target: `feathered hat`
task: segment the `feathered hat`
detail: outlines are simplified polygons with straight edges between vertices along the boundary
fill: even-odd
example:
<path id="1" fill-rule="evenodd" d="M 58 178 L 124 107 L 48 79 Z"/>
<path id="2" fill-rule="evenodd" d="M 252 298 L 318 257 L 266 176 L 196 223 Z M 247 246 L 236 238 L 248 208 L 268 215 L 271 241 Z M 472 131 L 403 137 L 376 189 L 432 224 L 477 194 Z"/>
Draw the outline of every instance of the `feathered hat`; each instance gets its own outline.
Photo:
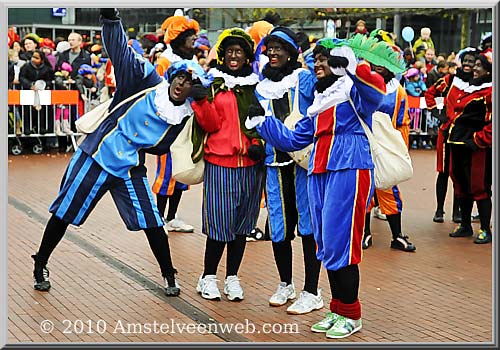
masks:
<path id="1" fill-rule="evenodd" d="M 182 33 L 190 29 L 194 30 L 196 34 L 199 32 L 199 24 L 196 20 L 187 18 L 183 16 L 171 16 L 164 21 L 161 28 L 164 32 L 164 43 L 168 44 Z"/>
<path id="2" fill-rule="evenodd" d="M 395 74 L 403 73 L 406 70 L 404 60 L 400 50 L 395 51 L 393 47 L 384 41 L 379 41 L 373 38 L 367 38 L 366 36 L 358 34 L 348 40 L 348 44 L 358 58 L 362 58 L 375 65 L 384 67 Z"/>
<path id="3" fill-rule="evenodd" d="M 251 62 L 255 58 L 253 57 L 254 47 L 254 42 L 250 35 L 240 28 L 231 28 L 223 31 L 218 38 L 217 42 L 214 47 L 216 51 L 217 59 L 217 64 L 222 64 L 224 55 L 225 48 L 223 44 L 226 39 L 233 38 L 237 38 L 241 39 L 246 44 L 244 48 L 247 57 Z"/>

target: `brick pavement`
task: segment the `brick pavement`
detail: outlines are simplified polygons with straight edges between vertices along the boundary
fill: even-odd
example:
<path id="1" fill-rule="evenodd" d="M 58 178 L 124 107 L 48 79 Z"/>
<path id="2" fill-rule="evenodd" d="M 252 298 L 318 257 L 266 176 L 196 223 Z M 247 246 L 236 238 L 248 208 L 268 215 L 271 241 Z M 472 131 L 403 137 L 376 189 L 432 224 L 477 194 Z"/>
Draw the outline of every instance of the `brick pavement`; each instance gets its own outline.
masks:
<path id="1" fill-rule="evenodd" d="M 174 265 L 178 268 L 182 292 L 180 298 L 168 298 L 162 295 L 160 273 L 143 233 L 131 233 L 125 229 L 109 195 L 105 196 L 81 229 L 70 226 L 68 234 L 55 251 L 49 263 L 53 288 L 47 294 L 32 290 L 32 264 L 30 256 L 38 247 L 48 215 L 47 209 L 56 194 L 64 170 L 69 160 L 69 155 L 46 154 L 9 157 L 8 172 L 9 294 L 8 343 L 80 342 L 326 342 L 324 335 L 309 332 L 310 325 L 322 318 L 326 308 L 306 315 L 288 316 L 285 307 L 268 307 L 268 298 L 275 290 L 278 280 L 270 242 L 249 242 L 240 274 L 247 298 L 241 303 L 206 301 L 195 292 L 195 286 L 202 269 L 205 237 L 200 233 L 201 186 L 193 186 L 182 198 L 178 215 L 195 226 L 195 234 L 170 233 Z M 373 219 L 374 246 L 365 251 L 361 271 L 360 299 L 363 305 L 364 328 L 353 336 L 336 342 L 374 343 L 398 342 L 413 343 L 488 343 L 493 341 L 492 324 L 492 245 L 474 245 L 471 238 L 452 239 L 447 236 L 454 226 L 450 221 L 440 224 L 433 223 L 434 202 L 434 151 L 411 151 L 415 169 L 415 177 L 400 187 L 404 198 L 403 228 L 418 248 L 414 254 L 391 250 L 389 228 L 386 222 Z M 129 323 L 144 325 L 155 321 L 159 323 L 185 325 L 221 323 L 228 325 L 247 322 L 257 327 L 254 333 L 220 331 L 216 334 L 187 331 L 164 334 L 160 332 L 125 333 L 119 326 Z M 299 291 L 303 285 L 303 270 L 301 246 L 298 238 L 294 245 L 294 282 Z M 328 305 L 329 291 L 326 274 L 323 270 L 319 282 Z M 40 330 L 40 322 L 47 319 L 55 324 L 55 330 L 47 335 Z M 224 256 L 218 273 L 221 289 L 225 270 Z M 75 321 L 72 333 L 64 332 L 70 321 Z M 154 172 L 154 159 L 149 158 L 150 178 Z M 265 217 L 263 209 L 259 221 L 262 228 Z M 447 220 L 451 211 L 451 203 L 447 203 Z M 274 332 L 265 332 L 274 323 Z"/>

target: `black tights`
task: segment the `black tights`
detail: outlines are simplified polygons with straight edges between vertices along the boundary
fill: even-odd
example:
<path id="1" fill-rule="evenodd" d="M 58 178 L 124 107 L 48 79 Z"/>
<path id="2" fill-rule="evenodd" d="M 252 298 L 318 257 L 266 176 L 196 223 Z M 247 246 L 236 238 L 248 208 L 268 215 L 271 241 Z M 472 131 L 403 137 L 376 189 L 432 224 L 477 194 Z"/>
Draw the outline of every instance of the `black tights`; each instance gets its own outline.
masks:
<path id="1" fill-rule="evenodd" d="M 316 244 L 313 235 L 301 236 L 304 261 L 305 277 L 304 290 L 317 296 L 317 290 L 321 263 L 316 256 Z M 278 243 L 272 242 L 274 256 L 280 277 L 280 281 L 285 282 L 288 286 L 292 281 L 292 252 L 291 241 L 287 240 Z"/>
<path id="2" fill-rule="evenodd" d="M 447 192 L 449 175 L 445 172 L 439 172 L 436 182 L 436 197 L 437 205 L 436 212 L 444 213 L 444 206 Z M 453 218 L 457 215 L 460 208 L 458 199 L 454 194 L 453 205 Z"/>
<path id="3" fill-rule="evenodd" d="M 485 231 L 490 232 L 491 219 L 492 207 L 492 203 L 491 198 L 487 198 L 487 199 L 480 200 L 476 202 L 476 203 L 480 218 L 481 229 Z"/>
<path id="4" fill-rule="evenodd" d="M 157 206 L 159 210 L 161 216 L 164 217 L 167 203 L 169 200 L 169 207 L 166 219 L 168 222 L 174 219 L 178 208 L 183 191 L 178 189 L 174 189 L 174 192 L 169 196 L 158 194 L 156 195 L 157 201 Z"/>
<path id="5" fill-rule="evenodd" d="M 222 242 L 211 239 L 207 236 L 205 251 L 203 278 L 207 275 L 216 275 L 217 269 L 223 254 L 224 249 L 227 243 L 226 275 L 226 277 L 230 276 L 237 275 L 242 261 L 246 245 L 246 235 L 234 235 L 236 236 L 235 240 L 228 242 Z"/>
<path id="6" fill-rule="evenodd" d="M 42 265 L 46 265 L 52 253 L 63 237 L 69 225 L 54 215 L 52 215 L 47 224 L 44 232 L 40 246 L 35 258 L 36 263 Z M 162 226 L 156 228 L 144 229 L 151 249 L 160 267 L 163 277 L 171 276 L 174 274 L 175 270 L 172 265 L 168 240 L 168 238 Z"/>
<path id="7" fill-rule="evenodd" d="M 359 281 L 359 269 L 357 264 L 355 265 L 349 265 L 340 269 L 336 271 L 332 270 L 327 270 L 331 292 L 333 299 L 337 299 L 346 304 L 350 304 L 354 303 L 358 299 Z"/>

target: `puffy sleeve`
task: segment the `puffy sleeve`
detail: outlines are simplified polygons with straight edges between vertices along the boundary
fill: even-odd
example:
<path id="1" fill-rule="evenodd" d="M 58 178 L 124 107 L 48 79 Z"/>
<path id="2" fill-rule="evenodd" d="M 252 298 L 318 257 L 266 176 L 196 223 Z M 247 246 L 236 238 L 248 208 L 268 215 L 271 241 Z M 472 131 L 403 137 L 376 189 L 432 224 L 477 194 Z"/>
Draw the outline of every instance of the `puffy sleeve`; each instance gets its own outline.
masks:
<path id="1" fill-rule="evenodd" d="M 102 18 L 102 37 L 104 45 L 113 64 L 117 90 L 121 88 L 139 80 L 143 80 L 151 74 L 157 74 L 152 64 L 142 56 L 136 53 L 127 45 L 127 41 L 124 29 L 120 20 L 113 20 Z"/>
<path id="2" fill-rule="evenodd" d="M 357 64 L 355 74 L 351 74 L 348 70 L 347 74 L 351 77 L 353 84 L 350 92 L 350 96 L 358 113 L 365 117 L 370 116 L 374 113 L 382 102 L 386 92 L 386 85 L 381 75 L 371 71 L 370 63 L 363 61 Z"/>
<path id="3" fill-rule="evenodd" d="M 308 117 L 305 117 L 298 121 L 293 131 L 287 128 L 279 119 L 275 118 L 267 117 L 261 125 L 256 127 L 257 130 L 264 140 L 279 150 L 284 152 L 300 150 L 304 148 L 313 142 L 314 131 L 314 127 L 312 119 Z"/>

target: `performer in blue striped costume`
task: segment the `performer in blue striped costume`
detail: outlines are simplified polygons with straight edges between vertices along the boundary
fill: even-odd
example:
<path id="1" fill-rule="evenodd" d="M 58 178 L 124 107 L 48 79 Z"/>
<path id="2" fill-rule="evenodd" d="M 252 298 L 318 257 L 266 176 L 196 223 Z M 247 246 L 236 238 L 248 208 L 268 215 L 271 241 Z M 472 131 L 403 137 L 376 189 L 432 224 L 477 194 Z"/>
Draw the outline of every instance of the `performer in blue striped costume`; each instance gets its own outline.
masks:
<path id="1" fill-rule="evenodd" d="M 102 35 L 106 49 L 114 67 L 117 87 L 110 110 L 120 102 L 141 91 L 145 93 L 121 105 L 103 121 L 94 132 L 88 135 L 73 156 L 63 177 L 59 193 L 49 210 L 52 215 L 45 229 L 40 248 L 34 257 L 34 288 L 43 291 L 51 289 L 46 264 L 51 254 L 64 235 L 69 224 L 82 225 L 92 210 L 105 193 L 109 191 L 127 228 L 132 231 L 144 230 L 166 281 L 166 295 L 177 296 L 180 291 L 176 284 L 167 235 L 163 228 L 164 222 L 158 211 L 146 177 L 145 153 L 162 154 L 168 152 L 171 144 L 193 112 L 187 98 L 191 91 L 192 83 L 195 76 L 196 65 L 187 61 L 181 61 L 171 67 L 167 81 L 158 75 L 151 63 L 135 53 L 128 45 L 117 9 L 101 9 L 101 20 L 103 24 Z M 197 71 L 203 73 L 200 67 Z"/>

